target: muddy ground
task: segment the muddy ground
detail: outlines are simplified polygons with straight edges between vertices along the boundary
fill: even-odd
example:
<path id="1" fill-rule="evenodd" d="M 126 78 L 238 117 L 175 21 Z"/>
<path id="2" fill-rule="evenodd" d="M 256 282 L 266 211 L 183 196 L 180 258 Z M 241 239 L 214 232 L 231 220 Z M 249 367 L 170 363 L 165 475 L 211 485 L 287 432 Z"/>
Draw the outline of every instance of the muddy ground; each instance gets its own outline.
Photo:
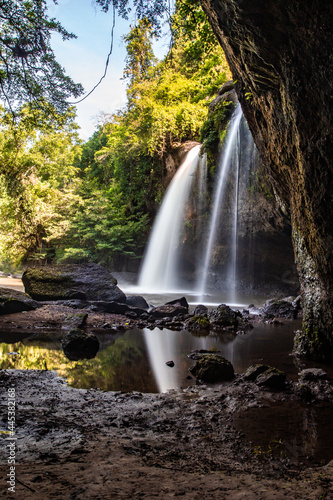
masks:
<path id="1" fill-rule="evenodd" d="M 81 499 L 155 498 L 164 499 L 176 497 L 198 499 L 314 499 L 333 498 L 333 461 L 320 465 L 309 457 L 305 460 L 290 456 L 277 446 L 258 446 L 248 438 L 245 427 L 238 424 L 248 412 L 297 403 L 298 396 L 292 382 L 285 391 L 272 393 L 238 377 L 231 383 L 213 387 L 197 386 L 164 394 L 119 393 L 72 389 L 52 371 L 19 371 L 5 370 L 0 373 L 1 399 L 1 449 L 0 456 L 1 494 L 5 497 L 20 499 Z M 73 310 L 64 306 L 47 305 L 35 311 L 0 317 L 0 330 L 16 337 L 32 329 L 59 326 Z M 88 313 L 87 328 L 131 328 L 128 318 L 108 314 Z M 7 404 L 15 389 L 15 436 L 9 436 Z M 15 494 L 8 490 L 9 458 L 10 450 L 15 451 Z M 332 388 L 327 387 L 326 407 L 332 408 Z M 301 403 L 317 406 L 323 402 Z M 14 448 L 7 447 L 14 442 Z"/>
<path id="2" fill-rule="evenodd" d="M 215 389 L 197 388 L 157 395 L 134 393 L 104 393 L 94 390 L 79 390 L 70 388 L 52 372 L 34 371 L 5 371 L 1 373 L 2 408 L 6 408 L 8 389 L 15 388 L 16 410 L 16 481 L 15 494 L 7 491 L 5 479 L 8 472 L 8 435 L 2 435 L 1 467 L 2 495 L 23 499 L 66 499 L 171 498 L 179 496 L 183 498 L 232 499 L 316 499 L 333 497 L 333 462 L 323 467 L 309 467 L 263 450 L 259 452 L 233 424 L 235 416 L 249 408 L 266 406 L 273 401 L 284 401 L 291 396 L 287 394 L 273 394 L 261 391 L 251 383 L 235 383 Z M 6 428 L 6 417 L 4 413 L 1 427 Z"/>

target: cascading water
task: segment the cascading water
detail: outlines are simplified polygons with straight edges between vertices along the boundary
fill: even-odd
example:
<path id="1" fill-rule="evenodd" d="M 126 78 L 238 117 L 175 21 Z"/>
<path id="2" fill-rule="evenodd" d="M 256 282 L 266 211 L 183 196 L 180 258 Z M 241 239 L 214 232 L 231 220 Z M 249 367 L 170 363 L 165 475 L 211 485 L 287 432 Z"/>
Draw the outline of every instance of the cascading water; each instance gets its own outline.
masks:
<path id="1" fill-rule="evenodd" d="M 207 173 L 206 156 L 199 157 L 200 145 L 190 151 L 171 182 L 154 223 L 138 282 L 140 293 L 159 294 L 181 291 L 199 296 L 199 302 L 205 302 L 205 296 L 216 292 L 223 293 L 225 301 L 230 304 L 237 304 L 236 290 L 240 279 L 246 280 L 250 274 L 247 269 L 249 255 L 239 255 L 239 226 L 248 227 L 249 183 L 250 168 L 255 170 L 256 154 L 253 140 L 243 116 L 240 105 L 234 112 L 227 128 L 226 138 L 220 160 L 215 191 L 208 224 L 207 223 Z M 245 201 L 246 222 L 238 217 Z M 242 279 L 238 275 L 238 268 L 240 261 L 242 265 Z M 240 252 L 244 254 L 244 238 L 241 243 Z"/>
<path id="2" fill-rule="evenodd" d="M 198 288 L 202 301 L 206 290 L 209 269 L 213 251 L 216 240 L 219 223 L 220 213 L 223 206 L 230 171 L 232 166 L 235 164 L 238 170 L 239 161 L 236 160 L 239 158 L 239 129 L 242 117 L 242 111 L 239 104 L 228 126 L 225 145 L 221 157 L 219 175 L 214 196 L 213 206 L 208 233 L 208 241 L 202 267 L 202 271 L 201 280 Z M 234 284 L 236 280 L 236 257 L 237 235 L 237 214 L 239 173 L 237 173 L 235 202 L 233 209 L 233 238 L 230 242 L 234 248 L 232 248 L 232 256 L 231 265 L 228 274 L 228 278 L 231 278 Z"/>
<path id="3" fill-rule="evenodd" d="M 182 230 L 184 223 L 184 213 L 194 176 L 196 170 L 200 164 L 201 159 L 199 155 L 201 146 L 199 144 L 189 152 L 184 162 L 180 167 L 172 180 L 163 200 L 161 207 L 155 220 L 141 270 L 138 283 L 139 287 L 147 292 L 169 292 L 179 288 L 178 274 Z"/>

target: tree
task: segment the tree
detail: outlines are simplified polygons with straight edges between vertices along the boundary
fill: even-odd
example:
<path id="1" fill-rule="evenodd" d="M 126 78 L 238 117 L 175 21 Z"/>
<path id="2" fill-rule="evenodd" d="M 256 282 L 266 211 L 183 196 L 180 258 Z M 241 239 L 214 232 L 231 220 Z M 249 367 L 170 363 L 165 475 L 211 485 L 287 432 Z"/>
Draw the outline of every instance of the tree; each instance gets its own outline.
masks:
<path id="1" fill-rule="evenodd" d="M 171 14 L 169 7 L 170 3 L 166 0 L 154 0 L 150 1 L 140 0 L 133 0 L 136 14 L 139 20 L 146 19 L 149 25 L 153 27 L 155 36 L 160 34 L 161 26 L 161 21 L 164 15 L 168 14 L 169 18 Z M 100 5 L 102 9 L 107 12 L 111 6 L 118 11 L 119 15 L 128 20 L 128 16 L 132 9 L 132 3 L 128 0 L 95 0 L 96 4 Z"/>
<path id="2" fill-rule="evenodd" d="M 67 98 L 71 96 L 78 97 L 83 91 L 82 85 L 73 83 L 70 77 L 66 76 L 64 70 L 55 59 L 50 43 L 52 33 L 59 33 L 64 40 L 75 38 L 74 34 L 68 32 L 54 19 L 49 19 L 47 15 L 46 0 L 0 0 L 0 96 L 6 106 L 13 114 L 23 103 L 30 102 L 36 107 L 41 108 L 47 103 L 52 105 L 57 112 L 64 112 L 68 107 Z"/>
<path id="3" fill-rule="evenodd" d="M 141 19 L 136 25 L 132 27 L 129 34 L 124 36 L 123 38 L 126 43 L 126 48 L 127 52 L 126 63 L 123 74 L 125 78 L 129 80 L 129 89 L 131 89 L 135 83 L 147 79 L 149 75 L 149 70 L 153 64 L 157 62 L 153 52 L 151 40 L 152 36 L 152 29 L 147 19 Z M 129 99 L 134 98 L 129 92 Z"/>
<path id="4" fill-rule="evenodd" d="M 31 110 L 30 105 L 26 105 L 17 114 L 17 118 L 14 123 L 9 114 L 3 114 L 0 121 L 0 162 L 1 166 L 0 185 L 0 244 L 2 256 L 8 263 L 17 264 L 31 258 L 46 258 L 51 251 L 54 241 L 59 239 L 66 231 L 72 206 L 78 202 L 74 189 L 78 182 L 76 175 L 77 169 L 72 166 L 79 142 L 74 121 L 75 117 L 73 110 L 69 110 L 61 115 L 57 115 L 54 111 L 47 116 L 40 110 Z"/>

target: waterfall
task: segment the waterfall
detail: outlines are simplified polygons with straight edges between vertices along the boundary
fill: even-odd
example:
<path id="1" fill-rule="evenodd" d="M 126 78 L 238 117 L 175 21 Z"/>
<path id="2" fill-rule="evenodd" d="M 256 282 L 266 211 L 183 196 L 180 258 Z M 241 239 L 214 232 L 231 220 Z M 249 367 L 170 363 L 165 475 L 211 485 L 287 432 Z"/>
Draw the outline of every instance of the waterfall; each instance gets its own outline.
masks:
<path id="1" fill-rule="evenodd" d="M 163 201 L 153 226 L 141 270 L 138 283 L 139 287 L 147 292 L 167 292 L 175 290 L 179 287 L 179 282 L 178 278 L 181 241 L 181 236 L 184 223 L 184 214 L 190 191 L 196 170 L 200 164 L 200 144 L 188 153 L 184 162 L 178 169 L 169 186 L 164 197 Z"/>
<path id="2" fill-rule="evenodd" d="M 220 159 L 219 174 L 213 200 L 213 207 L 208 232 L 208 241 L 202 267 L 202 274 L 199 286 L 199 292 L 202 298 L 206 291 L 206 286 L 208 277 L 208 273 L 214 247 L 216 240 L 220 216 L 220 211 L 223 206 L 228 180 L 232 165 L 236 163 L 238 169 L 239 160 L 235 162 L 232 160 L 239 158 L 239 151 L 238 147 L 239 141 L 239 129 L 242 117 L 242 111 L 240 105 L 238 105 L 227 128 L 225 143 Z M 236 266 L 237 224 L 237 212 L 238 194 L 239 172 L 237 172 L 235 203 L 233 209 L 234 218 L 233 225 L 233 242 L 231 267 L 228 274 L 235 284 Z"/>
<path id="3" fill-rule="evenodd" d="M 236 304 L 236 292 L 241 284 L 247 285 L 247 279 L 251 280 L 251 271 L 249 267 L 251 261 L 250 250 L 252 239 L 243 240 L 249 225 L 249 184 L 254 174 L 257 155 L 253 140 L 238 104 L 227 127 L 224 145 L 220 156 L 212 205 L 209 210 L 207 206 L 207 160 L 205 155 L 200 157 L 200 146 L 196 146 L 190 151 L 169 185 L 154 223 L 138 280 L 139 289 L 147 293 L 187 292 L 199 296 L 200 302 L 205 302 L 204 296 L 211 292 L 217 291 L 228 294 L 225 300 L 229 303 Z M 206 217 L 210 213 L 208 224 Z"/>

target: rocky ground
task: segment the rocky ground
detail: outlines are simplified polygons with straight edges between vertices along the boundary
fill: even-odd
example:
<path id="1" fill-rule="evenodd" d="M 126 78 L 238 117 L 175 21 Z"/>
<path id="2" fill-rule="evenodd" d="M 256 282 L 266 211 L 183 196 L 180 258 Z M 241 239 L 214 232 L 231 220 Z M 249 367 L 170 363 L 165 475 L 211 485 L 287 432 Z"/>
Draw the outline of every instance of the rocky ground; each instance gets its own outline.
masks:
<path id="1" fill-rule="evenodd" d="M 321 467 L 295 462 L 283 454 L 256 448 L 235 425 L 235 418 L 251 408 L 265 408 L 273 402 L 281 404 L 296 397 L 291 392 L 275 393 L 260 390 L 254 383 L 237 380 L 233 383 L 212 389 L 201 387 L 158 395 L 135 393 L 105 393 L 94 390 L 78 390 L 70 388 L 52 372 L 34 371 L 5 371 L 1 373 L 2 403 L 4 409 L 11 389 L 15 389 L 16 410 L 15 447 L 15 494 L 8 491 L 5 478 L 9 472 L 8 457 L 8 434 L 2 434 L 1 463 L 0 467 L 2 496 L 29 499 L 62 499 L 171 498 L 179 496 L 183 498 L 232 499 L 308 499 L 333 498 L 333 461 Z M 6 413 L 3 413 L 1 427 L 6 429 Z"/>
<path id="2" fill-rule="evenodd" d="M 305 455 L 288 451 L 282 439 L 277 442 L 267 437 L 266 443 L 253 441 L 248 431 L 258 416 L 265 414 L 274 422 L 304 412 L 305 431 L 309 433 L 309 441 L 320 437 L 314 436 L 308 421 L 312 413 L 323 407 L 326 417 L 332 413 L 333 389 L 331 382 L 323 377 L 321 372 L 304 375 L 296 382 L 290 382 L 274 391 L 258 382 L 262 375 L 258 373 L 247 377 L 237 375 L 234 380 L 213 386 L 201 385 L 164 394 L 118 393 L 75 389 L 67 386 L 54 372 L 2 370 L 0 376 L 2 413 L 0 423 L 2 445 L 0 455 L 1 494 L 5 497 L 24 499 L 64 499 L 171 498 L 175 497 L 215 499 L 316 499 L 333 497 L 333 462 L 329 451 L 322 463 L 308 450 Z M 95 329 L 123 330 L 135 327 L 142 319 L 92 310 L 81 311 L 59 303 L 48 303 L 34 310 L 0 315 L 0 333 L 16 339 L 30 331 L 59 328 L 65 331 L 75 327 L 85 314 L 84 329 L 90 331 Z M 8 402 L 15 398 L 15 426 L 11 429 L 9 423 Z M 288 417 L 281 417 L 273 408 L 289 408 Z M 15 493 L 8 490 L 10 473 L 15 477 Z M 15 454 L 15 469 L 10 470 L 10 458 Z M 332 440 L 328 430 L 323 439 Z M 239 325 L 238 315 L 230 319 Z M 216 325 L 216 318 L 210 316 L 210 323 Z M 267 309 L 267 318 L 272 316 L 271 309 Z M 8 434 L 8 430 L 15 430 L 15 435 Z M 295 441 L 294 452 L 298 445 Z"/>

